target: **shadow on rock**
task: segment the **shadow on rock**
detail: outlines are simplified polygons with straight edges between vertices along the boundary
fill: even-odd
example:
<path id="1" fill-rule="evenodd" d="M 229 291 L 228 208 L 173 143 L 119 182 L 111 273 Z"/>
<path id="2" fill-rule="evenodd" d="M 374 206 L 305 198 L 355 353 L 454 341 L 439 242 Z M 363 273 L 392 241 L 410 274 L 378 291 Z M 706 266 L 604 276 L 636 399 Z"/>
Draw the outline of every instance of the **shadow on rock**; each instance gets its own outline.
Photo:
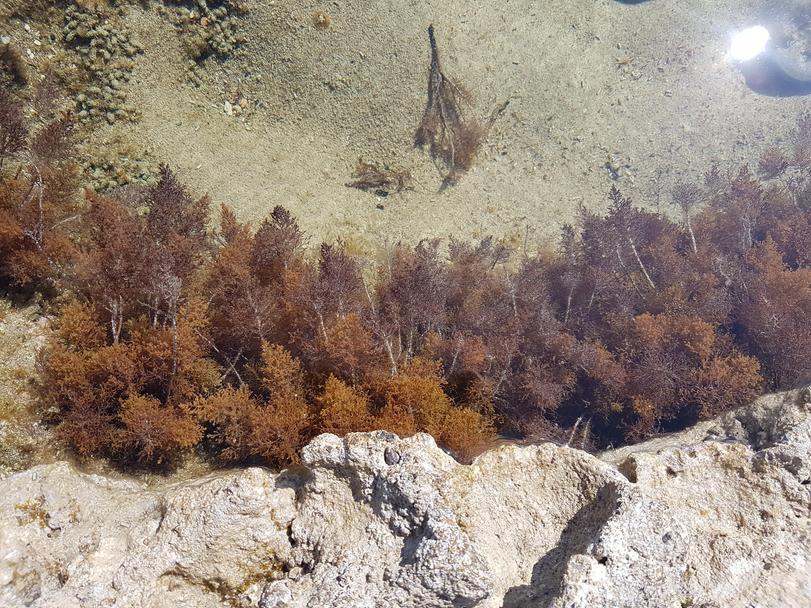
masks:
<path id="1" fill-rule="evenodd" d="M 512 587 L 505 595 L 502 608 L 526 608 L 530 606 L 545 607 L 560 593 L 561 586 L 570 558 L 575 555 L 587 553 L 589 546 L 596 542 L 603 527 L 616 512 L 620 506 L 619 490 L 615 484 L 610 483 L 600 488 L 593 501 L 585 505 L 577 511 L 563 531 L 556 546 L 542 557 L 534 566 L 529 584 Z"/>

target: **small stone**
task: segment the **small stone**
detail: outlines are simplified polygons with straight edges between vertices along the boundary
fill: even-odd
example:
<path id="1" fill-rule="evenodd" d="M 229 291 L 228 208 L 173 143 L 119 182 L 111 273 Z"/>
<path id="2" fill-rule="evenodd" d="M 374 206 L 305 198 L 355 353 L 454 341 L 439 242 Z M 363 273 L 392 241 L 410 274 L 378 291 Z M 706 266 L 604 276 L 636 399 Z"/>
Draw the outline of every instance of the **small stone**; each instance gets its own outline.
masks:
<path id="1" fill-rule="evenodd" d="M 231 116 L 233 115 L 233 108 L 232 104 L 228 101 L 224 101 L 224 111 L 226 115 Z"/>
<path id="2" fill-rule="evenodd" d="M 400 463 L 401 459 L 401 454 L 395 449 L 390 447 L 386 447 L 384 451 L 384 459 L 387 465 L 395 465 Z"/>
<path id="3" fill-rule="evenodd" d="M 297 579 L 302 575 L 303 571 L 304 570 L 300 567 L 296 566 L 296 567 L 291 568 L 289 572 L 288 573 L 288 578 L 293 579 L 293 580 Z"/>

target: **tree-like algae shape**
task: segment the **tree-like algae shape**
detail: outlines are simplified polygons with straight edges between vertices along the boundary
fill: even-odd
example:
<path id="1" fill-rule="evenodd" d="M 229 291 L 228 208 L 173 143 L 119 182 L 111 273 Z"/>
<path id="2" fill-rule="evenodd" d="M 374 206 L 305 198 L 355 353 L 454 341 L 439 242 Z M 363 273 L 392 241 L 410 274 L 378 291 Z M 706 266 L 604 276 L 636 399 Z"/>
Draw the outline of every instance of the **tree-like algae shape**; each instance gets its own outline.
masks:
<path id="1" fill-rule="evenodd" d="M 748 171 L 708 173 L 706 185 L 682 186 L 673 195 L 683 212 L 680 221 L 636 207 L 616 189 L 604 214 L 582 211 L 578 225 L 564 227 L 560 248 L 514 259 L 508 246 L 488 238 L 478 243 L 424 241 L 414 246 L 394 245 L 372 271 L 339 241 L 307 253 L 296 218 L 279 206 L 256 228 L 242 222 L 223 205 L 219 230 L 209 229 L 209 199 L 193 197 L 166 166 L 155 184 L 102 195 L 79 191 L 66 117 L 33 129 L 10 97 L 0 98 L 0 276 L 6 288 L 20 295 L 38 291 L 55 314 L 50 341 L 41 355 L 40 406 L 63 440 L 81 457 L 103 456 L 126 465 L 167 467 L 192 448 L 220 462 L 283 465 L 296 461 L 298 449 L 318 433 L 383 429 L 405 435 L 424 430 L 461 460 L 468 461 L 492 441 L 497 430 L 598 448 L 681 428 L 746 402 L 764 388 L 791 388 L 811 378 L 811 154 L 811 121 L 801 119 L 785 182 L 772 174 L 759 178 Z"/>
<path id="2" fill-rule="evenodd" d="M 472 168 L 486 131 L 475 116 L 466 115 L 463 105 L 470 105 L 470 95 L 463 88 L 446 76 L 442 69 L 433 24 L 428 29 L 431 58 L 429 70 L 426 108 L 415 134 L 415 145 L 422 148 L 427 147 L 432 158 L 442 164 L 444 176 L 443 186 L 451 185 L 457 182 L 461 175 Z"/>

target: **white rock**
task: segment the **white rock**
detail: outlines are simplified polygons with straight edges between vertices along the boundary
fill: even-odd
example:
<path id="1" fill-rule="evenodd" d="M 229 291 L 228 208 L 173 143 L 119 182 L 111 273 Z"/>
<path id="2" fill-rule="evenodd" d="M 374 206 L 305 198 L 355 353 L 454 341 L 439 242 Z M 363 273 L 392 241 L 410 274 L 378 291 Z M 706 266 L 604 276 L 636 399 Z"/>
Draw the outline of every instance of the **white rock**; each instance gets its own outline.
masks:
<path id="1" fill-rule="evenodd" d="M 550 444 L 528 447 L 504 446 L 481 456 L 471 466 L 459 466 L 425 434 L 402 440 L 385 432 L 318 437 L 302 451 L 302 466 L 278 474 L 259 468 L 222 472 L 191 481 L 110 479 L 78 472 L 66 463 L 39 466 L 0 481 L 0 607 L 232 607 L 292 608 L 525 607 L 581 608 L 714 606 L 762 608 L 811 605 L 811 539 L 810 512 L 811 414 L 794 393 L 766 397 L 747 407 L 687 431 L 597 456 Z"/>

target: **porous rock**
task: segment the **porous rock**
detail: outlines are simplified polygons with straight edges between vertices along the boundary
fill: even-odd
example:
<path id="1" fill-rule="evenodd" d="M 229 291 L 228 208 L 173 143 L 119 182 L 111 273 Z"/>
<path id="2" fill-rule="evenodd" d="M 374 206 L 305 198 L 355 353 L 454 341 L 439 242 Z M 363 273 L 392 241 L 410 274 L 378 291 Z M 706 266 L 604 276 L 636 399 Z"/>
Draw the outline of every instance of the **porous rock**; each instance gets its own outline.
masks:
<path id="1" fill-rule="evenodd" d="M 570 608 L 722 606 L 731 608 L 811 605 L 811 533 L 810 518 L 811 409 L 796 392 L 764 397 L 751 405 L 684 432 L 596 456 L 558 445 L 503 446 L 482 455 L 470 466 L 459 465 L 425 434 L 404 439 L 382 432 L 317 437 L 303 450 L 302 465 L 278 474 L 259 468 L 214 473 L 200 479 L 135 481 L 84 474 L 65 463 L 38 466 L 0 481 L 0 605 L 11 607 L 207 607 L 246 606 L 268 608 L 331 607 L 540 607 Z"/>

